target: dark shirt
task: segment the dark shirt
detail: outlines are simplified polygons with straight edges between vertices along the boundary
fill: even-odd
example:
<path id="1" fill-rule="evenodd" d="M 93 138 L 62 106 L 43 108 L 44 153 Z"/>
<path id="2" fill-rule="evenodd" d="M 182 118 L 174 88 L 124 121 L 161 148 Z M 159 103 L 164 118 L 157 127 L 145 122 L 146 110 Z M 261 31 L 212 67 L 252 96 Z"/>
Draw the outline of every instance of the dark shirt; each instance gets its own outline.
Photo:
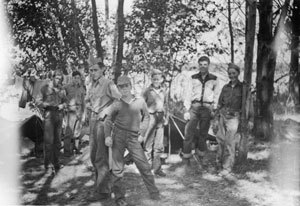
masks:
<path id="1" fill-rule="evenodd" d="M 143 98 L 135 98 L 129 103 L 127 103 L 122 100 L 116 100 L 111 106 L 107 116 L 105 120 L 104 127 L 105 137 L 111 136 L 111 133 L 113 125 L 114 124 L 118 127 L 127 131 L 131 131 L 133 132 L 140 133 L 142 137 L 143 136 L 144 136 L 148 126 L 149 122 L 149 114 L 147 108 L 147 106 Z M 144 121 L 141 123 L 142 119 Z"/>
<path id="2" fill-rule="evenodd" d="M 224 109 L 228 111 L 235 112 L 240 112 L 242 107 L 242 96 L 243 84 L 239 81 L 234 85 L 230 82 L 223 87 L 219 98 L 218 104 L 218 108 L 220 109 Z"/>

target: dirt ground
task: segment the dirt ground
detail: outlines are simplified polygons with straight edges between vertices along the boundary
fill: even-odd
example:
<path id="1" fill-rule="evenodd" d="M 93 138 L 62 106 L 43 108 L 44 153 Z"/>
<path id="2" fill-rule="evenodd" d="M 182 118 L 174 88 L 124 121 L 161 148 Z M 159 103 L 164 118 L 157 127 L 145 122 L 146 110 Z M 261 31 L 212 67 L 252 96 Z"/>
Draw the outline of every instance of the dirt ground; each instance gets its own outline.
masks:
<path id="1" fill-rule="evenodd" d="M 268 143 L 261 142 L 252 144 L 247 163 L 243 165 L 238 165 L 235 169 L 235 180 L 227 180 L 220 177 L 213 170 L 215 154 L 212 150 L 209 154 L 210 165 L 208 171 L 202 172 L 197 171 L 197 162 L 192 160 L 192 169 L 185 172 L 181 166 L 181 160 L 178 155 L 174 154 L 168 157 L 163 167 L 168 176 L 162 178 L 160 177 L 155 179 L 157 185 L 160 190 L 163 197 L 160 201 L 154 201 L 149 199 L 148 194 L 141 178 L 135 166 L 133 165 L 126 166 L 126 170 L 124 176 L 124 181 L 126 185 L 127 200 L 131 205 L 144 206 L 169 206 L 173 205 L 196 206 L 219 206 L 223 205 L 232 206 L 246 206 L 255 205 L 259 206 L 272 205 L 289 205 L 293 206 L 300 205 L 299 196 L 299 180 L 296 187 L 286 184 L 283 188 L 280 179 L 282 179 L 281 170 L 275 170 L 273 174 L 269 171 L 272 166 L 270 159 L 273 146 Z M 114 199 L 101 202 L 91 198 L 91 191 L 93 191 L 94 178 L 93 173 L 89 168 L 90 165 L 88 152 L 89 148 L 86 140 L 82 150 L 83 154 L 67 158 L 63 157 L 61 162 L 65 165 L 56 176 L 51 175 L 51 171 L 44 171 L 42 158 L 38 158 L 30 156 L 22 156 L 21 161 L 22 166 L 20 178 L 22 186 L 21 204 L 28 205 L 101 205 L 105 206 L 114 205 Z M 275 165 L 280 164 L 280 159 L 277 158 Z M 281 147 L 277 145 L 276 149 L 277 153 Z"/>

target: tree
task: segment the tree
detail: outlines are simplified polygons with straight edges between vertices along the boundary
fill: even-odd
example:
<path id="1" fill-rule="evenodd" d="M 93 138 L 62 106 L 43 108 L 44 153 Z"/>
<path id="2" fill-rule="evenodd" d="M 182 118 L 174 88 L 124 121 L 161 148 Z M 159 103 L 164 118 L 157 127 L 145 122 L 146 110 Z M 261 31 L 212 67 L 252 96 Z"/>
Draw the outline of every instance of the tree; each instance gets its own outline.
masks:
<path id="1" fill-rule="evenodd" d="M 231 54 L 230 52 L 231 56 L 231 62 L 234 63 L 234 41 L 233 30 L 232 26 L 231 13 L 231 0 L 228 0 L 228 23 L 229 27 L 230 39 L 230 46 L 231 50 L 230 48 Z"/>
<path id="2" fill-rule="evenodd" d="M 25 69 L 29 66 L 25 66 L 30 64 L 37 69 L 54 70 L 59 67 L 65 69 L 67 64 L 74 63 L 76 64 L 79 59 L 87 59 L 87 56 L 89 49 L 85 41 L 92 31 L 90 26 L 90 5 L 83 1 L 79 1 L 69 0 L 41 1 L 43 0 L 6 0 L 6 9 L 10 23 L 12 26 L 11 36 L 15 42 L 15 48 L 23 54 L 22 58 L 18 66 Z"/>
<path id="3" fill-rule="evenodd" d="M 121 74 L 122 64 L 123 56 L 123 52 L 124 34 L 124 0 L 119 0 L 118 3 L 117 16 L 117 20 L 116 24 L 118 33 L 117 34 L 117 47 L 116 58 L 115 75 L 115 82 Z"/>
<path id="4" fill-rule="evenodd" d="M 98 23 L 97 10 L 96 2 L 95 0 L 91 0 L 92 4 L 92 15 L 93 27 L 95 42 L 96 46 L 97 56 L 102 58 L 102 60 L 104 56 L 103 52 L 104 53 L 101 43 L 102 42 L 100 38 L 99 27 Z"/>
<path id="5" fill-rule="evenodd" d="M 278 40 L 281 29 L 284 25 L 285 18 L 287 14 L 288 4 L 289 6 L 289 0 L 285 0 L 285 2 L 281 10 L 280 16 L 276 27 L 273 34 L 273 0 L 265 0 L 259 2 L 259 29 L 258 38 L 257 61 L 257 70 L 256 85 L 257 91 L 256 96 L 255 119 L 255 137 L 267 140 L 272 138 L 273 133 L 273 113 L 271 105 L 273 100 L 274 84 L 274 77 L 276 62 L 277 53 L 276 50 L 276 44 Z"/>
<path id="6" fill-rule="evenodd" d="M 294 0 L 293 3 L 292 14 L 290 22 L 291 26 L 291 46 L 290 44 L 291 52 L 290 67 L 289 78 L 290 76 L 289 85 L 289 92 L 295 105 L 299 110 L 300 106 L 300 79 L 299 58 L 299 47 L 300 27 L 300 1 Z"/>
<path id="7" fill-rule="evenodd" d="M 241 125 L 241 142 L 239 150 L 239 155 L 238 162 L 243 162 L 247 159 L 248 147 L 247 149 L 248 137 L 247 121 L 249 118 L 249 113 L 247 105 L 251 104 L 250 103 L 251 97 L 251 85 L 252 79 L 253 63 L 254 43 L 255 39 L 256 19 L 256 9 L 257 5 L 256 0 L 250 0 L 246 2 L 246 22 L 245 43 L 246 41 L 245 47 L 245 51 L 244 74 L 244 81 L 242 101 Z"/>

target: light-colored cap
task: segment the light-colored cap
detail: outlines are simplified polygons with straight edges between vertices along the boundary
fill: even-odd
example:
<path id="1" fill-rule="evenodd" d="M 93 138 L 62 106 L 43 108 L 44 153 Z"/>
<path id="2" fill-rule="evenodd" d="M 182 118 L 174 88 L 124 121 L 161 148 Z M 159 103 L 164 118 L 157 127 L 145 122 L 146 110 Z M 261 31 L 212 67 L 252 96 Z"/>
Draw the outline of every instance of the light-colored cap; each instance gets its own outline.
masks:
<path id="1" fill-rule="evenodd" d="M 117 81 L 117 85 L 120 85 L 129 84 L 127 83 L 131 84 L 131 81 L 129 77 L 125 75 L 121 76 L 120 76 Z"/>

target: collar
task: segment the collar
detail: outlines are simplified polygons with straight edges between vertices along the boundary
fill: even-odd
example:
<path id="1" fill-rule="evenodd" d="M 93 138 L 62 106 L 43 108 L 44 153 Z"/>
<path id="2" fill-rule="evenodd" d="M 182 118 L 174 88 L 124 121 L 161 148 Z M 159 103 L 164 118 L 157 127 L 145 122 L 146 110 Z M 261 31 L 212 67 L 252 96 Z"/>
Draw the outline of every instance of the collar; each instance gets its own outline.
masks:
<path id="1" fill-rule="evenodd" d="M 193 75 L 192 76 L 193 79 L 199 79 L 202 83 L 202 81 L 207 82 L 205 81 L 212 80 L 216 80 L 217 78 L 216 76 L 208 72 L 207 75 L 206 75 L 204 80 L 202 78 L 202 76 L 201 72 L 199 72 Z"/>
<path id="2" fill-rule="evenodd" d="M 161 85 L 158 89 L 154 88 L 153 84 L 151 84 L 149 88 L 149 90 L 157 91 L 161 91 L 159 92 L 164 91 L 164 87 Z"/>
<path id="3" fill-rule="evenodd" d="M 103 81 L 105 78 L 103 74 L 98 80 L 94 81 L 92 81 L 92 85 L 95 86 L 102 82 L 103 82 Z"/>
<path id="4" fill-rule="evenodd" d="M 134 95 L 132 95 L 132 99 L 130 101 L 124 100 L 122 97 L 120 100 L 125 103 L 127 104 L 131 104 L 132 103 L 138 99 L 140 98 Z"/>
<path id="5" fill-rule="evenodd" d="M 239 79 L 234 86 L 235 87 L 242 85 L 242 83 Z M 230 87 L 232 87 L 232 81 L 229 81 L 229 83 L 227 85 Z"/>

